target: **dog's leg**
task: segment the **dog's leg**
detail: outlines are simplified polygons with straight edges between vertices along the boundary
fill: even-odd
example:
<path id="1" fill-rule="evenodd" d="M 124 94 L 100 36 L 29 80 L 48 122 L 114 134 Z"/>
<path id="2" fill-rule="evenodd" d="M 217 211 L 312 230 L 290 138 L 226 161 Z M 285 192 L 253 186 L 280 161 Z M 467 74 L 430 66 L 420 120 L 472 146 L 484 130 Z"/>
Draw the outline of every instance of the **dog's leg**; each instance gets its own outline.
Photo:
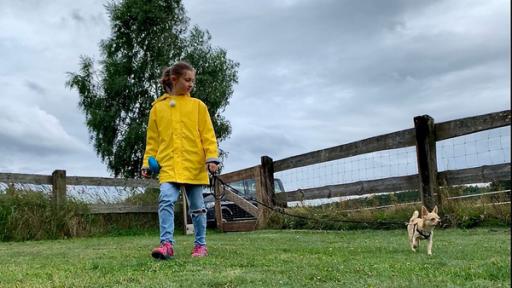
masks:
<path id="1" fill-rule="evenodd" d="M 416 249 L 419 245 L 419 239 L 415 236 L 417 235 L 413 235 L 411 243 L 411 248 L 413 252 L 416 252 Z"/>
<path id="2" fill-rule="evenodd" d="M 411 250 L 415 252 L 414 243 L 414 232 L 413 227 L 412 225 L 408 225 L 407 228 L 409 244 L 410 244 Z"/>
<path id="3" fill-rule="evenodd" d="M 419 240 L 416 234 L 416 232 L 413 232 L 412 238 L 411 241 L 411 250 L 415 252 L 416 252 L 416 247 L 417 249 L 420 244 L 420 238 Z"/>
<path id="4" fill-rule="evenodd" d="M 432 251 L 433 237 L 433 231 L 432 231 L 429 238 L 428 243 L 427 252 L 428 250 L 428 255 L 432 255 Z"/>

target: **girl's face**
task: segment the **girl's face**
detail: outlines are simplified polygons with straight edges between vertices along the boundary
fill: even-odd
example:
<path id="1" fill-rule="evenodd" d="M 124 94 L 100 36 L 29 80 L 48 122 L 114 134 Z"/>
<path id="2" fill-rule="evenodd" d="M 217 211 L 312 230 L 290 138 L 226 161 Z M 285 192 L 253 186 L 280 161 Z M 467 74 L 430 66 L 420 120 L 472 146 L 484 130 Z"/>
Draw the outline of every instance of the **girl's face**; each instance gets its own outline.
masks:
<path id="1" fill-rule="evenodd" d="M 195 72 L 190 70 L 185 70 L 181 77 L 175 76 L 171 76 L 171 79 L 173 83 L 173 86 L 172 93 L 176 95 L 183 95 L 187 94 L 191 92 L 194 86 L 195 82 Z"/>

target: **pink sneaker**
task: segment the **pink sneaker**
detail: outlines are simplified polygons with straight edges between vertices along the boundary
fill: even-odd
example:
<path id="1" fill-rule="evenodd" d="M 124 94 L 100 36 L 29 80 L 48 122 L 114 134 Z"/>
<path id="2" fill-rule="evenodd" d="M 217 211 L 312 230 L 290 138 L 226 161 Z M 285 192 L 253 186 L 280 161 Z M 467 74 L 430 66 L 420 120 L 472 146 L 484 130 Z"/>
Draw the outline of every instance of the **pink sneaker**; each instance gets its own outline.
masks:
<path id="1" fill-rule="evenodd" d="M 195 245 L 192 252 L 192 257 L 204 257 L 208 255 L 207 247 L 202 245 Z"/>
<path id="2" fill-rule="evenodd" d="M 173 246 L 170 242 L 165 242 L 160 245 L 160 246 L 153 249 L 151 254 L 153 258 L 157 259 L 166 260 L 171 258 L 174 257 L 174 253 Z"/>

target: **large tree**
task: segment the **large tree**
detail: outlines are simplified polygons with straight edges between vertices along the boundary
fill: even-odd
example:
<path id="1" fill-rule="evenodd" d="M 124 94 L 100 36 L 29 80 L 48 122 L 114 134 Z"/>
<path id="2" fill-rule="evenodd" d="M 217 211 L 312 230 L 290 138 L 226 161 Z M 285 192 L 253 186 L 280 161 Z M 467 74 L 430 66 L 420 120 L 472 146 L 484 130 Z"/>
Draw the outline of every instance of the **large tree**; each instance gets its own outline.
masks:
<path id="1" fill-rule="evenodd" d="M 91 140 L 97 153 L 105 163 L 114 176 L 133 177 L 138 175 L 145 147 L 145 135 L 151 103 L 163 92 L 158 82 L 162 68 L 180 60 L 186 60 L 197 69 L 196 87 L 191 95 L 202 100 L 208 106 L 217 137 L 221 142 L 231 134 L 231 125 L 221 114 L 229 103 L 229 99 L 233 92 L 233 85 L 237 83 L 237 69 L 239 64 L 227 58 L 225 49 L 211 47 L 211 35 L 196 26 L 189 29 L 189 21 L 181 0 L 123 0 L 110 2 L 106 6 L 111 22 L 111 37 L 100 42 L 101 58 L 96 69 L 94 60 L 87 56 L 80 56 L 80 72 L 70 73 L 66 85 L 77 90 L 80 97 L 79 106 L 85 114 Z"/>

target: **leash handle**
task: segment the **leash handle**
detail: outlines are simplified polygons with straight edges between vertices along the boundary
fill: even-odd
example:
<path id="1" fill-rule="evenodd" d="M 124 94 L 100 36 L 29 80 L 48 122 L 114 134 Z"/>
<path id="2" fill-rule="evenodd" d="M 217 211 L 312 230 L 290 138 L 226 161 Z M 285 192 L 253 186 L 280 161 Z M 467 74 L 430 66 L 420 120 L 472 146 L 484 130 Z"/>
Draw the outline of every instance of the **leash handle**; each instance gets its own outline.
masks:
<path id="1" fill-rule="evenodd" d="M 213 172 L 208 169 L 210 181 L 210 191 L 214 198 L 218 200 L 218 198 L 216 194 L 216 185 L 218 177 L 217 172 Z M 219 197 L 222 198 L 222 197 L 223 196 Z"/>
<path id="2" fill-rule="evenodd" d="M 213 176 L 216 176 L 218 173 L 218 169 L 217 171 L 213 171 L 210 169 L 210 165 L 209 164 L 211 163 L 207 163 L 207 169 L 209 173 Z"/>

